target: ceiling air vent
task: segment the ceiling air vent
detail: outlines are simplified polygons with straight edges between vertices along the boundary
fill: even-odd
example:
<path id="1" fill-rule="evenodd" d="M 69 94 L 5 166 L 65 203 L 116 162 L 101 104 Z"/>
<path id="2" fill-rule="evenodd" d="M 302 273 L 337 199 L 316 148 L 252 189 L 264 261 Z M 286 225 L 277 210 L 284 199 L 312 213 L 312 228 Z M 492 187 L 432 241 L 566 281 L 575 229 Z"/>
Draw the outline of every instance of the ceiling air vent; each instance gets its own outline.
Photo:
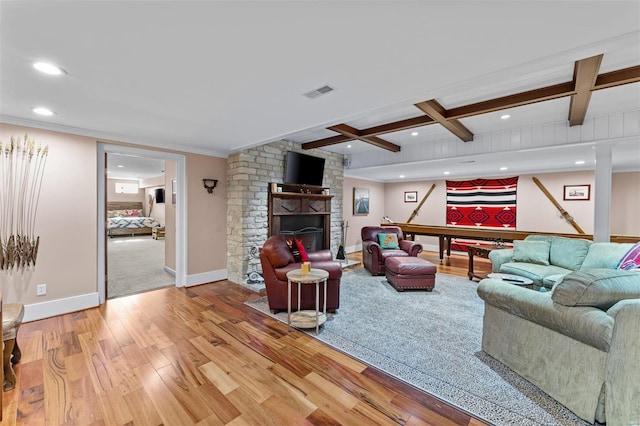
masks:
<path id="1" fill-rule="evenodd" d="M 330 92 L 334 90 L 333 88 L 327 85 L 326 85 L 304 94 L 302 94 L 306 97 L 310 99 L 313 99 Z"/>

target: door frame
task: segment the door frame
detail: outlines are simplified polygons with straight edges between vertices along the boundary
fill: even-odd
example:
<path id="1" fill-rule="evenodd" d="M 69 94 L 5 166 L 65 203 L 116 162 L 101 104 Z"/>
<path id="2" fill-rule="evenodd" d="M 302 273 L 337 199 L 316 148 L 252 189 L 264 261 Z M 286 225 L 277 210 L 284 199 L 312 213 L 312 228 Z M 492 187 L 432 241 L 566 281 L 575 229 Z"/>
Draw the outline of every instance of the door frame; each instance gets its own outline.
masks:
<path id="1" fill-rule="evenodd" d="M 176 199 L 176 233 L 175 237 L 176 245 L 176 287 L 182 287 L 186 285 L 187 277 L 187 226 L 186 222 L 187 212 L 186 171 L 186 159 L 185 155 L 155 150 L 116 145 L 98 142 L 97 157 L 97 240 L 98 246 L 97 279 L 99 299 L 99 303 L 103 304 L 106 300 L 106 234 L 105 230 L 106 216 L 106 172 L 105 168 L 106 154 L 115 154 L 136 155 L 150 158 L 176 161 L 176 184 L 177 188 Z"/>

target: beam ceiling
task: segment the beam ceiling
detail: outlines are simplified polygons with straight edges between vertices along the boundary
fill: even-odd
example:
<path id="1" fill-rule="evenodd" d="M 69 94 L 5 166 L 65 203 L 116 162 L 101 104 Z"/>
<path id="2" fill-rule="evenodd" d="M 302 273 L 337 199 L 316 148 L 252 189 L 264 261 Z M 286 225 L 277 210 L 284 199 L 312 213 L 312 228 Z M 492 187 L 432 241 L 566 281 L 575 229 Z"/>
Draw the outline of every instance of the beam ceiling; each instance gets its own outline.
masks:
<path id="1" fill-rule="evenodd" d="M 598 72 L 602 61 L 603 54 L 584 59 L 576 62 L 574 68 L 574 88 L 576 92 L 571 98 L 568 120 L 571 126 L 582 125 L 584 121 L 591 96 L 591 93 L 594 88 L 598 76 Z"/>
<path id="2" fill-rule="evenodd" d="M 426 115 L 397 121 L 360 130 L 343 123 L 327 128 L 341 134 L 340 135 L 301 144 L 303 149 L 318 148 L 355 140 L 359 140 L 396 152 L 400 151 L 400 146 L 376 137 L 382 134 L 395 132 L 437 123 L 442 125 L 463 141 L 473 141 L 473 133 L 458 121 L 459 119 L 531 104 L 571 96 L 572 98 L 569 116 L 570 126 L 582 124 L 586 114 L 591 92 L 621 85 L 640 82 L 640 65 L 597 75 L 603 55 L 596 56 L 576 61 L 574 67 L 574 77 L 572 81 L 553 85 L 453 108 L 447 110 L 434 99 L 416 104 Z"/>

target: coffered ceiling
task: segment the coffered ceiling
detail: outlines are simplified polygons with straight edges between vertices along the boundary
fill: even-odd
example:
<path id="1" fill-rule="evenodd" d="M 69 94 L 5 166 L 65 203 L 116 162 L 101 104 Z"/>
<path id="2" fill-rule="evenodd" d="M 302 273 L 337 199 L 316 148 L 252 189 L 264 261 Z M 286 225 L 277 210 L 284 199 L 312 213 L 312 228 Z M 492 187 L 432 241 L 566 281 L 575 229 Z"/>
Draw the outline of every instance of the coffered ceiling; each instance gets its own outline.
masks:
<path id="1" fill-rule="evenodd" d="M 508 164 L 510 172 L 571 169 L 578 157 L 591 157 L 583 167 L 594 168 L 596 136 L 585 143 L 487 151 L 477 148 L 495 142 L 497 135 L 536 133 L 537 129 L 589 127 L 603 117 L 622 117 L 631 124 L 640 114 L 640 83 L 634 82 L 600 90 L 597 76 L 627 69 L 632 82 L 640 64 L 640 3 L 636 1 L 390 1 L 282 2 L 270 1 L 128 2 L 58 1 L 0 2 L 0 121 L 46 128 L 96 137 L 223 156 L 235 151 L 281 139 L 304 144 L 338 136 L 360 138 L 321 148 L 345 154 L 351 161 L 347 175 L 385 181 L 434 178 L 446 171 L 462 175 L 495 174 L 499 165 Z M 549 86 L 559 89 L 550 99 L 529 104 L 507 103 L 479 114 L 460 114 L 464 107 L 527 92 L 538 93 Z M 615 138 L 614 167 L 620 170 L 640 169 L 640 143 L 637 137 Z M 58 78 L 39 74 L 30 65 L 35 60 L 49 60 L 67 72 Z M 363 131 L 396 122 L 430 120 L 409 128 L 363 136 Z M 31 108 L 46 105 L 57 114 L 45 118 L 33 115 Z M 304 94 L 326 85 L 334 90 L 311 99 Z M 428 155 L 434 148 L 443 152 L 440 156 Z M 512 115 L 507 121 L 499 118 L 505 113 Z"/>

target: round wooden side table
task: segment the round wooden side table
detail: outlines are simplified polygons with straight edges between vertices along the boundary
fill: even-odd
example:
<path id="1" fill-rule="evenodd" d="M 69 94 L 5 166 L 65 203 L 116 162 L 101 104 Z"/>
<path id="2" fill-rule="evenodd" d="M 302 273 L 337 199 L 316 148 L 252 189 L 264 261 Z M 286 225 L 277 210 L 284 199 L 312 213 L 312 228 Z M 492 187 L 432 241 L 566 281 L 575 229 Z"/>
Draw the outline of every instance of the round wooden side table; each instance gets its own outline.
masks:
<path id="1" fill-rule="evenodd" d="M 323 324 L 326 320 L 327 281 L 329 274 L 326 270 L 312 268 L 308 274 L 302 274 L 300 269 L 291 270 L 287 273 L 288 287 L 288 314 L 287 318 L 288 328 L 290 331 L 291 325 L 298 328 L 316 328 L 316 336 L 319 332 L 319 326 Z M 315 311 L 305 310 L 300 310 L 301 294 L 301 286 L 315 284 Z M 292 282 L 297 283 L 297 292 L 298 298 L 297 302 L 298 311 L 292 313 L 291 300 L 291 286 Z M 320 311 L 319 292 L 321 283 L 324 283 L 324 305 L 321 313 Z"/>

